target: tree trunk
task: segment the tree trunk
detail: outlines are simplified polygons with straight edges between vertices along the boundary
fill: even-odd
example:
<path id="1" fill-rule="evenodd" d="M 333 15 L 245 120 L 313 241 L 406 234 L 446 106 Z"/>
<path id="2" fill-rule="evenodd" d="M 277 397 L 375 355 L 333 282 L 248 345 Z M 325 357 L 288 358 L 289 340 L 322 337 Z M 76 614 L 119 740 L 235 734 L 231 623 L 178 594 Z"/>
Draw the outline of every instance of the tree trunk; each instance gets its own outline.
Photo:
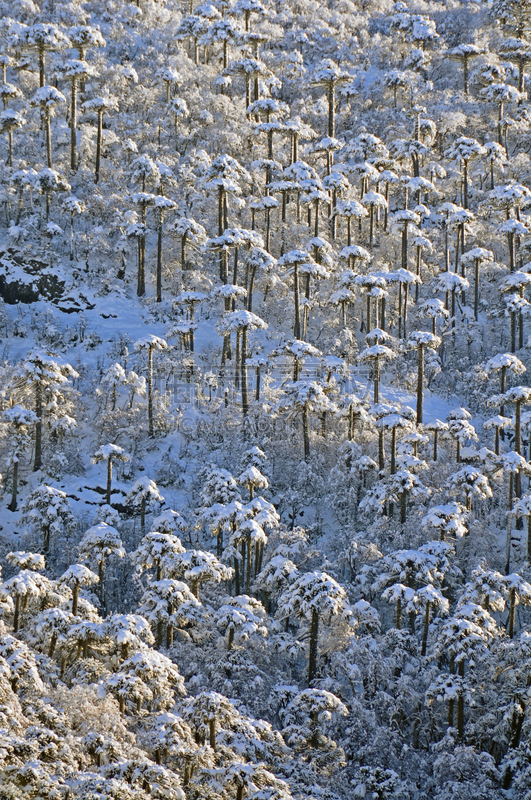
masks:
<path id="1" fill-rule="evenodd" d="M 464 734 L 464 700 L 463 691 L 458 693 L 457 704 L 457 722 L 458 738 L 463 740 Z M 460 677 L 464 677 L 464 661 L 461 661 L 458 666 L 458 674 Z"/>
<path id="2" fill-rule="evenodd" d="M 404 285 L 404 291 L 403 314 L 403 337 L 406 338 L 407 336 L 407 320 L 408 302 L 409 284 L 406 282 Z"/>
<path id="3" fill-rule="evenodd" d="M 148 397 L 148 434 L 150 438 L 154 438 L 153 406 L 153 347 L 148 347 L 148 379 L 147 383 Z"/>
<path id="4" fill-rule="evenodd" d="M 241 330 L 241 353 L 240 357 L 241 361 L 241 381 L 242 403 L 242 412 L 245 417 L 248 414 L 249 408 L 248 392 L 247 369 L 246 361 L 247 357 L 247 327 L 244 326 Z"/>
<path id="5" fill-rule="evenodd" d="M 402 240 L 401 261 L 401 265 L 403 269 L 407 270 L 408 262 L 408 221 L 405 221 L 402 233 Z"/>
<path id="6" fill-rule="evenodd" d="M 35 386 L 35 412 L 37 419 L 35 425 L 35 451 L 33 471 L 36 471 L 40 469 L 42 465 L 42 419 L 43 415 L 42 392 L 42 386 L 40 382 L 37 382 Z"/>
<path id="7" fill-rule="evenodd" d="M 104 558 L 102 553 L 98 566 L 99 588 L 100 599 L 102 610 L 104 617 L 106 613 L 106 607 L 104 587 Z"/>
<path id="8" fill-rule="evenodd" d="M 400 596 L 397 600 L 396 611 L 395 626 L 397 630 L 401 630 L 402 605 L 402 604 Z"/>
<path id="9" fill-rule="evenodd" d="M 403 316 L 402 305 L 402 282 L 399 282 L 398 289 L 398 338 L 401 339 L 403 338 L 402 329 Z"/>
<path id="10" fill-rule="evenodd" d="M 97 114 L 97 135 L 96 148 L 95 171 L 95 183 L 99 183 L 101 160 L 102 138 L 102 125 L 103 111 L 99 110 Z"/>
<path id="11" fill-rule="evenodd" d="M 50 114 L 48 111 L 44 111 L 44 124 L 46 141 L 46 145 L 47 167 L 51 169 L 53 168 L 52 156 L 51 137 L 51 125 Z"/>
<path id="12" fill-rule="evenodd" d="M 44 87 L 46 82 L 45 77 L 45 49 L 43 45 L 38 46 L 39 73 L 39 86 L 40 88 Z"/>
<path id="13" fill-rule="evenodd" d="M 465 158 L 463 161 L 463 208 L 468 210 L 468 162 Z"/>
<path id="14" fill-rule="evenodd" d="M 240 593 L 240 578 L 239 559 L 235 557 L 233 558 L 234 578 L 234 593 L 237 597 Z"/>
<path id="15" fill-rule="evenodd" d="M 479 305 L 479 259 L 475 259 L 475 275 L 474 298 L 474 315 L 476 320 L 478 319 Z"/>
<path id="16" fill-rule="evenodd" d="M 78 606 L 78 602 L 80 585 L 78 581 L 75 581 L 72 590 L 72 612 L 73 616 L 77 616 Z"/>
<path id="17" fill-rule="evenodd" d="M 312 610 L 310 628 L 309 656 L 308 675 L 308 684 L 310 687 L 316 675 L 317 667 L 318 638 L 319 628 L 319 615 L 317 611 Z"/>
<path id="18" fill-rule="evenodd" d="M 146 291 L 145 284 L 145 233 L 138 237 L 138 265 L 137 288 L 137 296 L 144 296 Z M 145 218 L 145 206 L 143 209 L 143 222 Z"/>
<path id="19" fill-rule="evenodd" d="M 13 626 L 13 632 L 16 633 L 19 631 L 20 621 L 21 597 L 20 594 L 17 594 L 15 600 L 15 604 Z"/>
<path id="20" fill-rule="evenodd" d="M 514 636 L 515 612 L 516 610 L 516 591 L 514 588 L 510 590 L 510 603 L 508 625 L 508 635 L 511 640 Z"/>
<path id="21" fill-rule="evenodd" d="M 73 77 L 71 88 L 71 112 L 70 125 L 71 129 L 70 144 L 70 164 L 72 171 L 75 171 L 77 167 L 77 143 L 76 139 L 77 133 L 77 81 Z"/>
<path id="22" fill-rule="evenodd" d="M 335 82 L 331 81 L 329 85 L 328 92 L 328 137 L 335 137 Z"/>
<path id="23" fill-rule="evenodd" d="M 141 530 L 144 535 L 145 532 L 145 525 L 146 503 L 146 497 L 144 497 L 141 502 L 140 509 L 140 516 Z"/>
<path id="24" fill-rule="evenodd" d="M 375 355 L 373 367 L 374 372 L 373 379 L 373 400 L 374 404 L 379 404 L 379 392 L 380 374 L 380 370 L 379 357 Z"/>
<path id="25" fill-rule="evenodd" d="M 300 313 L 299 279 L 298 266 L 296 263 L 294 266 L 294 273 L 293 277 L 294 285 L 294 301 L 295 311 L 294 332 L 294 336 L 297 340 L 301 338 Z"/>
<path id="26" fill-rule="evenodd" d="M 47 555 L 49 551 L 50 543 L 50 525 L 49 523 L 43 526 L 43 554 Z"/>
<path id="27" fill-rule="evenodd" d="M 426 655 L 427 643 L 430 620 L 431 602 L 426 602 L 425 614 L 424 621 L 422 641 L 421 650 L 421 655 L 424 656 Z"/>
<path id="28" fill-rule="evenodd" d="M 107 463 L 107 474 L 106 497 L 106 504 L 109 505 L 111 504 L 111 497 L 112 475 L 113 468 L 112 465 L 112 457 L 109 456 Z"/>
<path id="29" fill-rule="evenodd" d="M 8 507 L 9 510 L 13 512 L 17 510 L 18 482 L 18 468 L 19 464 L 18 459 L 18 454 L 16 454 L 13 464 L 12 492 L 11 502 Z"/>
<path id="30" fill-rule="evenodd" d="M 309 412 L 308 405 L 304 404 L 302 411 L 302 422 L 303 436 L 304 454 L 304 458 L 305 462 L 308 462 L 310 454 L 310 437 L 309 416 Z"/>
<path id="31" fill-rule="evenodd" d="M 378 434 L 378 449 L 379 471 L 382 472 L 385 467 L 385 459 L 384 436 L 384 432 L 382 428 Z"/>
<path id="32" fill-rule="evenodd" d="M 417 425 L 423 423 L 423 392 L 424 370 L 424 360 L 425 350 L 424 345 L 420 344 L 418 348 L 418 367 L 417 390 L 417 400 L 416 419 Z"/>
<path id="33" fill-rule="evenodd" d="M 7 165 L 12 168 L 13 164 L 13 128 L 9 126 L 8 133 L 8 160 Z"/>
<path id="34" fill-rule="evenodd" d="M 156 275 L 156 302 L 161 302 L 162 298 L 162 245 L 163 223 L 163 215 L 161 210 L 159 220 L 157 238 L 157 252 Z"/>
<path id="35" fill-rule="evenodd" d="M 245 590 L 246 594 L 250 594 L 250 586 L 252 569 L 252 556 L 253 546 L 250 537 L 249 537 L 246 544 L 246 558 L 245 581 Z"/>
<path id="36" fill-rule="evenodd" d="M 214 718 L 209 720 L 209 743 L 212 750 L 216 751 L 216 719 Z"/>

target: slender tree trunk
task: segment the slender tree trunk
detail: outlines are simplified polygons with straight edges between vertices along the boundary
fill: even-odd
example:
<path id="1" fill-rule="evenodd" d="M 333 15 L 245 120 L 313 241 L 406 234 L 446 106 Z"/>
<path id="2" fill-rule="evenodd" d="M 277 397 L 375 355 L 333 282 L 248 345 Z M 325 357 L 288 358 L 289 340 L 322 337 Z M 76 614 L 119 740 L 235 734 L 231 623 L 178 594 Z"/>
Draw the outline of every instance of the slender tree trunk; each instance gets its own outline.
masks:
<path id="1" fill-rule="evenodd" d="M 44 87 L 46 83 L 45 76 L 45 48 L 41 45 L 38 49 L 39 71 L 39 84 L 40 88 Z"/>
<path id="2" fill-rule="evenodd" d="M 145 295 L 145 235 L 140 235 L 138 238 L 138 264 L 137 287 L 137 296 L 141 296 Z"/>
<path id="3" fill-rule="evenodd" d="M 464 698 L 463 691 L 460 691 L 458 695 L 457 702 L 457 722 L 458 738 L 463 740 L 464 734 Z M 461 661 L 458 666 L 458 674 L 460 677 L 464 677 L 464 663 L 465 662 Z"/>
<path id="4" fill-rule="evenodd" d="M 47 167 L 51 169 L 53 168 L 52 154 L 51 137 L 51 121 L 50 114 L 48 111 L 44 111 L 44 124 L 46 141 L 46 145 Z"/>
<path id="5" fill-rule="evenodd" d="M 104 585 L 104 559 L 103 554 L 99 554 L 101 555 L 100 560 L 98 566 L 99 588 L 101 606 L 103 615 L 107 614 L 106 613 L 106 607 Z"/>
<path id="6" fill-rule="evenodd" d="M 430 621 L 431 602 L 426 602 L 423 631 L 422 640 L 421 651 L 421 655 L 426 656 L 428 634 Z"/>
<path id="7" fill-rule="evenodd" d="M 328 137 L 335 137 L 335 82 L 331 81 L 329 85 L 328 92 Z"/>
<path id="8" fill-rule="evenodd" d="M 247 327 L 243 327 L 241 333 L 241 381 L 242 403 L 242 412 L 245 417 L 248 413 L 249 409 L 248 391 L 247 370 L 246 360 L 247 358 Z"/>
<path id="9" fill-rule="evenodd" d="M 309 416 L 309 412 L 308 405 L 304 404 L 302 411 L 303 444 L 304 446 L 304 459 L 306 463 L 309 459 L 310 453 L 310 437 Z"/>
<path id="10" fill-rule="evenodd" d="M 402 233 L 402 242 L 401 261 L 401 265 L 403 269 L 407 270 L 408 264 L 408 226 L 409 224 L 406 220 Z"/>
<path id="11" fill-rule="evenodd" d="M 18 455 L 17 453 L 13 462 L 12 492 L 11 502 L 8 507 L 10 511 L 17 511 L 18 484 L 18 470 L 19 466 Z"/>
<path id="12" fill-rule="evenodd" d="M 315 678 L 317 669 L 318 640 L 319 626 L 319 613 L 313 609 L 311 615 L 310 632 L 309 653 L 308 676 L 308 685 L 310 686 Z"/>
<path id="13" fill-rule="evenodd" d="M 153 347 L 148 347 L 148 379 L 147 383 L 148 399 L 148 434 L 150 438 L 154 437 L 153 405 Z"/>
<path id="14" fill-rule="evenodd" d="M 77 143 L 76 139 L 77 135 L 77 81 L 73 77 L 71 85 L 71 113 L 70 126 L 71 130 L 70 143 L 70 165 L 73 172 L 77 169 Z"/>
<path id="15" fill-rule="evenodd" d="M 373 368 L 374 373 L 373 376 L 373 403 L 378 405 L 379 401 L 379 395 L 380 373 L 380 366 L 379 357 L 376 355 L 374 359 Z"/>
<path id="16" fill-rule="evenodd" d="M 404 285 L 404 290 L 403 313 L 403 337 L 406 338 L 407 336 L 407 320 L 408 302 L 409 284 L 406 282 Z"/>
<path id="17" fill-rule="evenodd" d="M 157 248 L 156 280 L 156 302 L 161 302 L 162 298 L 162 246 L 163 224 L 163 215 L 161 211 L 158 223 Z"/>
<path id="18" fill-rule="evenodd" d="M 111 496 L 112 476 L 113 468 L 112 463 L 112 459 L 110 456 L 107 460 L 107 474 L 106 497 L 106 504 L 109 505 L 111 504 Z"/>
<path id="19" fill-rule="evenodd" d="M 402 298 L 402 282 L 399 282 L 398 289 L 398 335 L 399 339 L 403 339 L 402 326 L 403 321 Z"/>
<path id="20" fill-rule="evenodd" d="M 300 304 L 299 283 L 299 279 L 298 266 L 296 263 L 294 266 L 293 282 L 294 280 L 294 301 L 295 311 L 294 332 L 294 336 L 297 340 L 301 338 L 300 313 Z"/>
<path id="21" fill-rule="evenodd" d="M 381 429 L 378 434 L 378 449 L 379 471 L 382 472 L 385 467 L 385 459 L 384 436 L 384 431 Z"/>
<path id="22" fill-rule="evenodd" d="M 102 140 L 102 125 L 103 111 L 99 110 L 97 113 L 97 135 L 96 148 L 95 171 L 95 183 L 99 183 L 100 173 L 101 160 Z"/>
<path id="23" fill-rule="evenodd" d="M 73 616 L 77 616 L 78 606 L 79 593 L 80 585 L 78 581 L 75 581 L 72 590 L 72 612 Z"/>
<path id="24" fill-rule="evenodd" d="M 514 635 L 515 616 L 516 606 L 516 589 L 511 589 L 509 594 L 510 598 L 510 602 L 508 623 L 508 627 L 507 632 L 510 639 L 513 639 Z"/>
<path id="25" fill-rule="evenodd" d="M 19 631 L 20 619 L 21 602 L 21 598 L 20 594 L 17 594 L 15 600 L 15 604 L 13 626 L 13 632 L 16 633 Z"/>
<path id="26" fill-rule="evenodd" d="M 35 386 L 35 412 L 37 419 L 35 425 L 35 452 L 33 470 L 36 471 L 40 469 L 42 465 L 42 424 L 43 411 L 42 390 L 42 386 L 40 382 L 37 382 Z"/>
<path id="27" fill-rule="evenodd" d="M 234 578 L 234 592 L 235 596 L 239 596 L 240 592 L 240 576 L 239 559 L 235 557 L 233 558 Z"/>
<path id="28" fill-rule="evenodd" d="M 246 563 L 245 586 L 245 590 L 246 594 L 250 594 L 250 588 L 252 568 L 252 555 L 253 547 L 250 536 L 246 544 Z"/>
<path id="29" fill-rule="evenodd" d="M 43 554 L 47 555 L 49 553 L 50 545 L 50 525 L 49 523 L 44 526 L 43 531 Z"/>
<path id="30" fill-rule="evenodd" d="M 252 307 L 254 286 L 256 274 L 256 270 L 257 268 L 255 264 L 251 267 L 248 287 L 247 304 L 247 310 L 252 312 Z"/>
<path id="31" fill-rule="evenodd" d="M 13 128 L 9 126 L 8 133 L 8 160 L 7 164 L 9 167 L 13 167 Z"/>
<path id="32" fill-rule="evenodd" d="M 417 425 L 423 423 L 423 393 L 424 371 L 424 362 L 425 350 L 424 345 L 420 344 L 418 348 L 418 366 L 417 389 L 417 398 L 416 419 Z"/>
<path id="33" fill-rule="evenodd" d="M 396 611 L 395 626 L 397 630 L 401 630 L 402 608 L 402 604 L 400 596 L 397 600 Z"/>

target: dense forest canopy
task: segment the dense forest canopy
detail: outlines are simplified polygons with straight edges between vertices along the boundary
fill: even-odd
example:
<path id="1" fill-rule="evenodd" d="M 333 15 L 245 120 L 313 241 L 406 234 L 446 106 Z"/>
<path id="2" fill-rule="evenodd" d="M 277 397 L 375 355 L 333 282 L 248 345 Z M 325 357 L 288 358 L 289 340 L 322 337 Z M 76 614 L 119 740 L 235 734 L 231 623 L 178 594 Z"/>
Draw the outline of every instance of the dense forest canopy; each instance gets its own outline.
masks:
<path id="1" fill-rule="evenodd" d="M 0 800 L 393 800 L 527 800 L 531 799 L 530 698 L 531 642 L 531 294 L 531 116 L 527 86 L 531 63 L 531 0 L 409 0 L 212 0 L 0 0 L 0 472 Z"/>

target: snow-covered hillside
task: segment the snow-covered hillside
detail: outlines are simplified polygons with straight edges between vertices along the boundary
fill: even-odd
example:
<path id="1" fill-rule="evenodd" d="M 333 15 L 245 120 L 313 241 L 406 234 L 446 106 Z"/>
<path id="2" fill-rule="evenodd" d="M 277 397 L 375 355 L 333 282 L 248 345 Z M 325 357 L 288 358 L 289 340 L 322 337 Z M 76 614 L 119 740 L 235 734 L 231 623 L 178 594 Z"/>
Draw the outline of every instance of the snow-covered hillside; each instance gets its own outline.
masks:
<path id="1" fill-rule="evenodd" d="M 530 0 L 370 2 L 353 1 L 195 0 L 0 0 L 0 349 L 0 800 L 230 800 L 428 800 L 530 800 L 529 702 L 531 571 L 531 366 L 528 285 L 531 281 L 531 117 L 526 85 L 531 55 Z"/>

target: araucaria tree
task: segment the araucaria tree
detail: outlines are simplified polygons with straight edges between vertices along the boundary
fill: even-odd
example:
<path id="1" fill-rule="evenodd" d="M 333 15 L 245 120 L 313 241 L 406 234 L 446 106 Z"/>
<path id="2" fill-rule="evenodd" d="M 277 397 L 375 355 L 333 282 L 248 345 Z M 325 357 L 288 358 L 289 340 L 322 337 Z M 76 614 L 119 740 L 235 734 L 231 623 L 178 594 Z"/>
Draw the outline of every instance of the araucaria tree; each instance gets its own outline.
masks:
<path id="1" fill-rule="evenodd" d="M 52 419 L 68 414 L 72 392 L 70 381 L 78 377 L 77 373 L 70 364 L 55 360 L 42 351 L 34 350 L 16 367 L 9 388 L 14 393 L 29 394 L 34 405 L 35 421 L 35 444 L 33 470 L 39 470 L 42 465 L 43 431 L 43 424 L 48 412 Z"/>
<path id="2" fill-rule="evenodd" d="M 279 599 L 277 615 L 281 618 L 295 616 L 310 624 L 308 660 L 308 685 L 312 684 L 317 675 L 318 663 L 318 650 L 319 628 L 320 623 L 343 625 L 345 629 L 344 635 L 348 636 L 351 631 L 352 612 L 350 608 L 345 590 L 332 578 L 324 572 L 309 572 L 301 575 L 289 586 Z"/>

